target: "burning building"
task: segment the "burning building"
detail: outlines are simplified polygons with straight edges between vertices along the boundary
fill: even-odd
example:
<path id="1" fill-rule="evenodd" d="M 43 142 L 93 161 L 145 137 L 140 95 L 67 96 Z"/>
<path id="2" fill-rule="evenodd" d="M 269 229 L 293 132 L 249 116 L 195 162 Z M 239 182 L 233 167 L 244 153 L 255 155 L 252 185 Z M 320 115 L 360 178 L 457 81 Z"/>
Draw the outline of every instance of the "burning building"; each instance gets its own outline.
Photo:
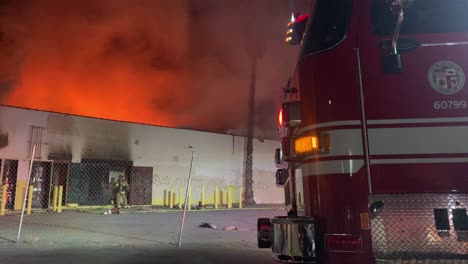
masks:
<path id="1" fill-rule="evenodd" d="M 192 174 L 192 201 L 197 204 L 202 198 L 199 190 L 205 187 L 207 204 L 213 200 L 216 187 L 225 190 L 227 186 L 243 186 L 244 161 L 246 137 L 238 136 L 119 122 L 113 121 L 7 107 L 0 107 L 0 138 L 1 182 L 10 186 L 8 193 L 9 205 L 12 210 L 21 208 L 28 177 L 31 156 L 34 160 L 30 181 L 34 188 L 33 208 L 50 208 L 54 186 L 64 186 L 63 204 L 94 205 L 110 205 L 109 185 L 113 178 L 123 175 L 130 181 L 129 202 L 134 205 L 164 205 L 171 188 L 177 191 L 186 186 L 189 171 L 191 151 L 195 151 Z M 282 189 L 276 189 L 274 183 L 274 170 L 270 167 L 277 142 L 266 140 L 255 140 L 253 176 L 254 181 L 253 190 L 256 203 L 279 204 L 283 202 L 284 196 Z"/>

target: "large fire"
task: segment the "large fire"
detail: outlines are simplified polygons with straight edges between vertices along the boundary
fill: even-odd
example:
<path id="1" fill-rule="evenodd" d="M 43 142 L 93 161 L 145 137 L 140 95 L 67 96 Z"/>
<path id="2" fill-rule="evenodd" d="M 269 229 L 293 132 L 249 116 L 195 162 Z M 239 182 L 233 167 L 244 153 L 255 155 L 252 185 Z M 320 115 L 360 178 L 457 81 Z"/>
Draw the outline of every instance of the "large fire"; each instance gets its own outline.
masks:
<path id="1" fill-rule="evenodd" d="M 257 102 L 267 113 L 273 125 L 277 98 L 272 96 L 288 76 L 292 61 L 291 52 L 279 57 L 281 45 L 284 21 L 281 16 L 289 11 L 282 0 L 246 1 L 243 5 L 237 2 L 207 0 L 203 1 L 181 0 L 171 1 L 137 0 L 94 0 L 66 1 L 55 0 L 21 1 L 7 1 L 1 8 L 5 11 L 0 14 L 0 100 L 2 104 L 95 117 L 167 126 L 214 130 L 236 128 L 246 125 L 250 57 L 245 53 L 245 43 L 267 42 L 259 65 Z M 245 39 L 245 27 L 259 32 L 258 39 Z M 252 14 L 245 14 L 245 5 L 252 2 L 251 9 Z M 246 16 L 256 18 L 247 22 L 242 22 Z"/>

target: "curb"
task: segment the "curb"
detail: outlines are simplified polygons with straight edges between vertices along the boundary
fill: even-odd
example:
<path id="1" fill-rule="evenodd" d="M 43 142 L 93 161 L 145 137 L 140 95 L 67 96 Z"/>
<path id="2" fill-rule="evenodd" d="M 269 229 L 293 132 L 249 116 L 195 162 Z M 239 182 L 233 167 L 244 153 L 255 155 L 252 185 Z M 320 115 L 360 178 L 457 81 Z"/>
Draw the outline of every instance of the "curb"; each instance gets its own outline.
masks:
<path id="1" fill-rule="evenodd" d="M 278 206 L 271 206 L 267 207 L 258 207 L 236 208 L 220 208 L 216 209 L 212 208 L 208 209 L 195 209 L 187 210 L 188 213 L 193 212 L 206 212 L 229 211 L 242 211 L 265 210 L 282 210 L 285 208 Z M 120 210 L 120 214 L 129 214 L 152 213 L 174 213 L 183 212 L 182 209 L 159 208 L 155 209 L 146 208 L 142 208 L 134 207 L 136 208 L 122 209 Z M 67 208 L 64 207 L 62 212 L 69 212 L 96 213 L 100 214 L 104 211 L 113 208 L 113 206 L 97 206 L 95 207 L 89 207 Z M 48 209 L 41 210 L 32 210 L 32 214 L 60 214 Z M 10 211 L 6 212 L 5 216 L 11 216 L 20 215 L 22 211 Z"/>

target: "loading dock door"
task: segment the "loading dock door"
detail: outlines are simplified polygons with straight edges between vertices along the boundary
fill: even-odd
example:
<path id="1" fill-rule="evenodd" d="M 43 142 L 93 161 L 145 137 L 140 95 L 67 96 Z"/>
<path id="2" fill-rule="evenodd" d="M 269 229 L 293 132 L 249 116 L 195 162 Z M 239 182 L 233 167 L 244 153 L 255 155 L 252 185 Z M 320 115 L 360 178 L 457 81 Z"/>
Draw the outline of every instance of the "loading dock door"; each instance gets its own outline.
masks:
<path id="1" fill-rule="evenodd" d="M 152 201 L 152 185 L 153 171 L 153 167 L 132 167 L 131 171 L 130 188 L 130 205 L 151 205 Z"/>

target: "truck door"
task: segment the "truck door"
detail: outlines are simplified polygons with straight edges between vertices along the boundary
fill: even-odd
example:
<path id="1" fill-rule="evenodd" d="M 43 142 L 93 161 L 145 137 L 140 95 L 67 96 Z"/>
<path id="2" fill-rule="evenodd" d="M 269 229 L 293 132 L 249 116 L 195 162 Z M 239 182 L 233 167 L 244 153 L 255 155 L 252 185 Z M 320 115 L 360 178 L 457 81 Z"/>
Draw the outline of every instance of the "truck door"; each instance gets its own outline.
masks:
<path id="1" fill-rule="evenodd" d="M 468 167 L 465 163 L 458 162 L 467 156 L 468 142 L 466 136 L 468 132 L 468 89 L 465 76 L 468 72 L 468 0 L 412 0 L 404 1 L 403 21 L 398 42 L 398 51 L 401 55 L 402 63 L 401 72 L 392 72 L 384 67 L 385 56 L 392 53 L 391 42 L 396 26 L 398 15 L 390 7 L 388 0 L 363 0 L 367 3 L 361 11 L 362 23 L 358 43 L 360 53 L 362 85 L 365 101 L 364 105 L 367 121 L 372 191 L 376 193 L 402 193 L 468 191 L 468 182 L 462 174 Z"/>

